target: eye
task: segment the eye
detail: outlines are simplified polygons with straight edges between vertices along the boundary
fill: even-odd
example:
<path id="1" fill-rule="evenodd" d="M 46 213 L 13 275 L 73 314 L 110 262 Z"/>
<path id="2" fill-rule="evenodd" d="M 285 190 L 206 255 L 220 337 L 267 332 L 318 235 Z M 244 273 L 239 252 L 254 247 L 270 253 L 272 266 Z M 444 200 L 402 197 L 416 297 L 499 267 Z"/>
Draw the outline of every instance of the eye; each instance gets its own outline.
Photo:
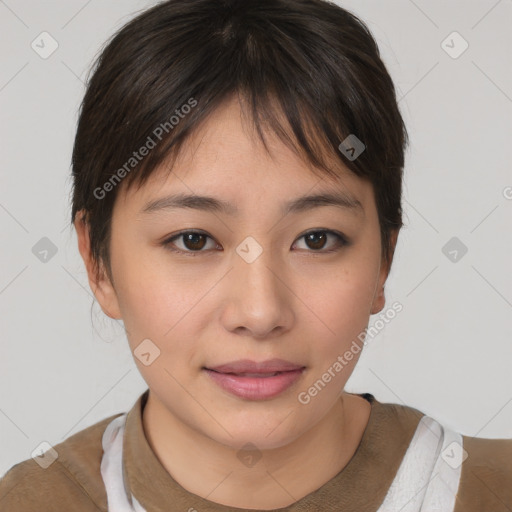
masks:
<path id="1" fill-rule="evenodd" d="M 298 240 L 304 239 L 308 248 L 312 249 L 315 252 L 322 252 L 326 253 L 333 252 L 344 246 L 348 245 L 348 241 L 343 234 L 330 230 L 316 230 L 314 231 L 310 231 L 300 236 Z M 331 249 L 323 250 L 329 237 L 336 239 L 334 245 Z"/>
<path id="2" fill-rule="evenodd" d="M 187 253 L 193 256 L 195 252 L 206 252 L 201 250 L 207 245 L 206 239 L 214 240 L 211 237 L 202 232 L 194 231 L 184 231 L 173 236 L 165 240 L 162 245 L 171 251 L 183 253 Z M 175 240 L 182 241 L 182 247 L 175 243 Z"/>
<path id="3" fill-rule="evenodd" d="M 174 252 L 195 256 L 195 253 L 206 252 L 207 244 L 208 239 L 213 242 L 212 238 L 204 232 L 196 231 L 183 231 L 163 241 L 162 244 L 165 248 Z M 342 247 L 350 244 L 345 236 L 340 233 L 330 230 L 322 229 L 306 232 L 296 240 L 304 239 L 308 248 L 313 250 L 309 252 L 318 252 L 327 253 L 334 252 Z M 334 243 L 330 249 L 324 249 L 325 245 L 329 238 L 334 238 Z M 181 242 L 181 246 L 176 241 Z"/>

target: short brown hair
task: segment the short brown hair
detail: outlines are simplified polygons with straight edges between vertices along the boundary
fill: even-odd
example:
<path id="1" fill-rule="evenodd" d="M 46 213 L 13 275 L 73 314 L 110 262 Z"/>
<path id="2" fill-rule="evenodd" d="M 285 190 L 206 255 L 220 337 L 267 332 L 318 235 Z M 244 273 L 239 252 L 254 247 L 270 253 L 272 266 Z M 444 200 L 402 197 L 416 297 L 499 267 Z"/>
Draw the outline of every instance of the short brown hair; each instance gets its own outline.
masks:
<path id="1" fill-rule="evenodd" d="M 113 205 L 119 190 L 115 183 L 123 177 L 123 186 L 142 185 L 160 163 L 171 155 L 175 156 L 189 135 L 230 96 L 237 94 L 249 105 L 249 115 L 265 145 L 261 125 L 269 126 L 282 141 L 328 175 L 335 176 L 337 172 L 326 164 L 326 157 L 339 159 L 352 172 L 372 183 L 379 218 L 383 257 L 389 265 L 392 257 L 390 232 L 402 228 L 401 196 L 404 153 L 409 138 L 398 107 L 393 83 L 381 59 L 378 47 L 366 25 L 350 12 L 326 0 L 167 0 L 143 12 L 120 29 L 105 46 L 93 67 L 81 107 L 72 158 L 73 189 L 72 222 L 80 210 L 85 210 L 91 242 L 91 253 L 95 263 L 104 262 L 110 275 L 109 245 Z M 340 142 L 353 133 L 367 147 L 356 160 L 347 159 L 339 149 Z M 135 160 L 134 152 L 154 139 L 157 128 L 161 137 L 146 155 Z M 288 123 L 286 128 L 280 123 L 276 104 Z M 289 136 L 287 127 L 291 127 L 294 136 Z"/>

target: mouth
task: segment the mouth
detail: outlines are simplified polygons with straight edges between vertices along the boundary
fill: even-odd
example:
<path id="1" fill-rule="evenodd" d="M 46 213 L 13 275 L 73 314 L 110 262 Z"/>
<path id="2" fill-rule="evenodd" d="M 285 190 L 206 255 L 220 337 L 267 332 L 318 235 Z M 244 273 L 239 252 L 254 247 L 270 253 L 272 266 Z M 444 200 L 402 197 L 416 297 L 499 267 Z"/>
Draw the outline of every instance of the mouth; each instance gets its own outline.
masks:
<path id="1" fill-rule="evenodd" d="M 275 360 L 259 363 L 245 360 L 209 368 L 205 367 L 202 368 L 215 384 L 232 395 L 248 400 L 266 400 L 276 397 L 292 386 L 301 377 L 305 367 L 281 360 Z"/>

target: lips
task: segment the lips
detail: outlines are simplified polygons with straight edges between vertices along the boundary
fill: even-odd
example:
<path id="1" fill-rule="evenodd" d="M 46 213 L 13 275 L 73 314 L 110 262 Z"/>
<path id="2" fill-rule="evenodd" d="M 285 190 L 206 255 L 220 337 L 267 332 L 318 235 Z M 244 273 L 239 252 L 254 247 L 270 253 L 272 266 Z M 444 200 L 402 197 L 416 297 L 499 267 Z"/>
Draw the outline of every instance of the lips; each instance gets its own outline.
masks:
<path id="1" fill-rule="evenodd" d="M 212 380 L 225 391 L 240 398 L 248 400 L 268 400 L 276 397 L 295 384 L 301 376 L 305 367 L 280 359 L 273 359 L 262 362 L 256 362 L 248 360 L 241 360 L 203 369 Z"/>

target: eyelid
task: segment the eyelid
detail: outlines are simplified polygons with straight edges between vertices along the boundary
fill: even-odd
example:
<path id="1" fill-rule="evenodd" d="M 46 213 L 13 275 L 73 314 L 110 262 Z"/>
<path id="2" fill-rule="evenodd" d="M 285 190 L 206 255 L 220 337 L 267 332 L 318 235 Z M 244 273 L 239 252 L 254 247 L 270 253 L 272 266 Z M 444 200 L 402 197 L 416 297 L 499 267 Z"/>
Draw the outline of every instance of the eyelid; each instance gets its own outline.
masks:
<path id="1" fill-rule="evenodd" d="M 177 239 L 184 235 L 189 234 L 196 234 L 203 235 L 208 238 L 216 242 L 213 237 L 204 231 L 198 230 L 192 228 L 184 230 L 165 238 L 161 243 L 162 246 L 168 250 L 181 254 L 189 255 L 194 256 L 198 254 L 203 253 L 207 254 L 209 251 L 202 250 L 198 251 L 184 250 L 177 248 L 172 247 L 172 242 Z"/>
<path id="2" fill-rule="evenodd" d="M 328 228 L 312 228 L 314 229 L 309 229 L 298 235 L 293 244 L 293 245 L 299 240 L 312 233 L 325 233 L 329 235 L 334 235 L 337 239 L 337 243 L 335 248 L 326 250 L 322 249 L 316 251 L 314 250 L 305 251 L 314 254 L 323 254 L 335 252 L 346 246 L 350 245 L 350 241 L 342 232 Z M 179 232 L 165 238 L 161 243 L 162 246 L 167 249 L 177 253 L 195 256 L 196 255 L 202 253 L 207 253 L 210 251 L 200 250 L 198 251 L 184 250 L 171 247 L 173 241 L 186 234 L 196 234 L 203 235 L 217 243 L 213 237 L 204 231 L 198 230 L 191 228 Z"/>
<path id="3" fill-rule="evenodd" d="M 334 248 L 325 250 L 326 249 L 314 250 L 307 250 L 306 252 L 313 254 L 321 254 L 332 253 L 337 251 L 344 247 L 350 245 L 349 239 L 342 233 L 336 230 L 328 228 L 321 228 L 317 228 L 309 229 L 297 236 L 296 240 L 293 244 L 297 241 L 305 237 L 306 235 L 314 233 L 324 233 L 328 235 L 332 235 L 338 240 Z"/>

